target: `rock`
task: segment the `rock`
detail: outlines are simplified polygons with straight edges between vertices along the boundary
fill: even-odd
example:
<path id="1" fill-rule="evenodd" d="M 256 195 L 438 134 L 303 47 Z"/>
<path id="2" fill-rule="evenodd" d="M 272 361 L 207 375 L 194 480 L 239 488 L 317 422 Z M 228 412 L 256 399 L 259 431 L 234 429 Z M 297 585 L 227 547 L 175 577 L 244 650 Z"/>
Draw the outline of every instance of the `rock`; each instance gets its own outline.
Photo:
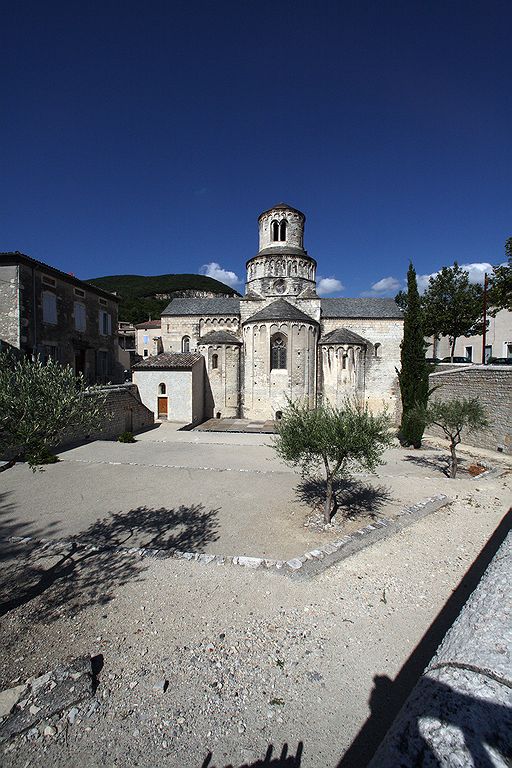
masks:
<path id="1" fill-rule="evenodd" d="M 129 688 L 132 690 L 138 685 L 138 681 L 131 681 L 129 684 Z"/>
<path id="2" fill-rule="evenodd" d="M 76 707 L 74 707 L 69 710 L 67 717 L 68 721 L 72 726 L 74 724 L 76 720 L 79 713 L 79 709 Z"/>
<path id="3" fill-rule="evenodd" d="M 0 719 L 10 714 L 12 709 L 27 690 L 27 684 L 23 684 L 1 691 L 0 694 Z"/>
<path id="4" fill-rule="evenodd" d="M 20 701 L 10 714 L 0 725 L 0 742 L 4 741 L 12 736 L 25 731 L 34 730 L 33 726 L 40 721 L 49 719 L 53 715 L 81 701 L 92 696 L 92 688 L 93 678 L 90 656 L 77 658 L 67 665 L 61 665 L 49 673 L 28 681 L 26 696 L 23 708 Z M 30 707 L 25 707 L 30 701 Z M 35 684 L 35 690 L 31 686 Z"/>
<path id="5" fill-rule="evenodd" d="M 297 570 L 301 568 L 303 564 L 301 560 L 298 558 L 293 558 L 295 559 L 288 560 L 286 564 L 293 570 Z"/>
<path id="6" fill-rule="evenodd" d="M 162 678 L 154 683 L 153 688 L 153 690 L 161 692 L 161 693 L 165 693 L 167 689 L 169 684 L 168 680 Z"/>
<path id="7" fill-rule="evenodd" d="M 90 717 L 99 709 L 100 705 L 100 704 L 99 700 L 95 699 L 91 702 L 91 703 L 86 713 L 86 717 Z"/>
<path id="8" fill-rule="evenodd" d="M 46 737 L 54 737 L 57 733 L 57 729 L 49 725 L 44 728 L 43 735 Z"/>
<path id="9" fill-rule="evenodd" d="M 30 741 L 35 741 L 39 736 L 39 731 L 37 727 L 35 727 L 27 731 L 27 740 Z"/>
<path id="10" fill-rule="evenodd" d="M 262 564 L 263 560 L 257 557 L 239 556 L 238 558 L 234 558 L 237 562 L 233 564 L 236 564 L 251 568 L 258 568 Z"/>

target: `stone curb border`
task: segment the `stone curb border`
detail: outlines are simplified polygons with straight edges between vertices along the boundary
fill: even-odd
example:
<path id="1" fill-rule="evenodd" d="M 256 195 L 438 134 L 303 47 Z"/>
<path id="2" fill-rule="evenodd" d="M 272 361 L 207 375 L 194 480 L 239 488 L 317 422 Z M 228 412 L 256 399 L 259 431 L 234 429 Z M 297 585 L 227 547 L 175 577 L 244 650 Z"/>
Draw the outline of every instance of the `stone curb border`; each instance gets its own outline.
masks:
<path id="1" fill-rule="evenodd" d="M 91 552 L 98 551 L 114 551 L 126 554 L 157 559 L 177 559 L 206 565 L 210 564 L 239 566 L 254 570 L 260 567 L 290 576 L 312 577 L 343 559 L 380 540 L 387 538 L 412 524 L 417 520 L 451 503 L 451 499 L 442 493 L 400 510 L 393 520 L 383 517 L 364 527 L 335 541 L 326 543 L 318 548 L 286 561 L 261 557 L 241 556 L 226 556 L 175 550 L 163 550 L 135 547 L 83 545 L 78 545 L 81 551 Z M 20 544 L 34 544 L 46 549 L 62 550 L 78 543 L 71 538 L 55 541 L 25 537 L 9 537 L 3 541 Z"/>

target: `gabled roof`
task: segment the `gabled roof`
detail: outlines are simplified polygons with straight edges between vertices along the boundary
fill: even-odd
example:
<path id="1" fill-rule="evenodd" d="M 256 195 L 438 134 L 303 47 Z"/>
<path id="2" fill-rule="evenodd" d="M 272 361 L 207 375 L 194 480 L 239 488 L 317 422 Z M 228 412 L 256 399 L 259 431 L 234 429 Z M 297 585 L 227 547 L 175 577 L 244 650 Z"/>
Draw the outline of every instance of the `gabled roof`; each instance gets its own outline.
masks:
<path id="1" fill-rule="evenodd" d="M 342 327 L 334 330 L 326 334 L 319 339 L 319 344 L 323 344 L 362 345 L 367 346 L 368 344 L 367 340 L 350 330 Z"/>
<path id="2" fill-rule="evenodd" d="M 194 315 L 198 316 L 209 315 L 238 315 L 240 311 L 240 297 L 220 297 L 218 298 L 174 298 L 165 309 L 162 313 L 162 316 L 173 316 Z"/>
<path id="3" fill-rule="evenodd" d="M 326 298 L 321 300 L 321 307 L 322 317 L 327 318 L 341 318 L 398 319 L 403 319 L 403 312 L 392 298 L 382 298 L 371 297 L 367 298 Z"/>
<path id="4" fill-rule="evenodd" d="M 198 344 L 236 344 L 241 345 L 242 341 L 233 334 L 227 331 L 223 330 L 217 331 L 212 331 L 208 333 L 204 336 L 199 339 Z"/>
<path id="5" fill-rule="evenodd" d="M 133 326 L 137 329 L 149 329 L 153 328 L 160 329 L 161 327 L 161 320 L 147 320 L 146 322 L 140 323 Z"/>
<path id="6" fill-rule="evenodd" d="M 246 319 L 246 323 L 272 320 L 293 321 L 305 322 L 317 325 L 317 321 L 283 299 L 278 299 L 265 307 L 253 315 Z"/>
<path id="7" fill-rule="evenodd" d="M 110 292 L 104 290 L 86 281 L 81 280 L 70 273 L 67 273 L 18 251 L 13 252 L 0 252 L 0 265 L 17 264 L 21 263 L 31 268 L 39 269 L 64 281 L 72 284 L 82 289 L 99 295 L 112 301 L 119 302 L 121 301 L 120 297 Z"/>
<path id="8" fill-rule="evenodd" d="M 198 353 L 162 353 L 158 355 L 146 358 L 132 366 L 132 370 L 161 369 L 166 370 L 179 369 L 190 370 L 203 357 Z"/>

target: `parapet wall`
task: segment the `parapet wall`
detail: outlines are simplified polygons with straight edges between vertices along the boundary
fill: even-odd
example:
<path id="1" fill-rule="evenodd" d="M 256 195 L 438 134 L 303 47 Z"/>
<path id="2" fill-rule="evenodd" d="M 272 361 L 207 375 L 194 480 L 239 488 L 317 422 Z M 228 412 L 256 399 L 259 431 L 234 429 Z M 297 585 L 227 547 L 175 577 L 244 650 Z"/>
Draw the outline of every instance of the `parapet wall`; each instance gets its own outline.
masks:
<path id="1" fill-rule="evenodd" d="M 109 385 L 101 388 L 106 394 L 106 408 L 110 416 L 101 430 L 95 433 L 87 433 L 82 429 L 74 429 L 66 433 L 61 445 L 66 445 L 88 439 L 115 439 L 125 431 L 137 432 L 154 425 L 154 414 L 142 403 L 136 384 Z"/>
<path id="2" fill-rule="evenodd" d="M 478 398 L 486 413 L 491 426 L 488 430 L 471 433 L 463 433 L 462 438 L 463 443 L 485 449 L 512 454 L 512 366 L 488 366 L 473 365 L 444 371 L 437 371 L 429 376 L 430 387 L 439 387 L 433 396 L 445 401 L 455 397 Z M 439 428 L 431 427 L 428 432 L 436 436 L 444 436 Z"/>

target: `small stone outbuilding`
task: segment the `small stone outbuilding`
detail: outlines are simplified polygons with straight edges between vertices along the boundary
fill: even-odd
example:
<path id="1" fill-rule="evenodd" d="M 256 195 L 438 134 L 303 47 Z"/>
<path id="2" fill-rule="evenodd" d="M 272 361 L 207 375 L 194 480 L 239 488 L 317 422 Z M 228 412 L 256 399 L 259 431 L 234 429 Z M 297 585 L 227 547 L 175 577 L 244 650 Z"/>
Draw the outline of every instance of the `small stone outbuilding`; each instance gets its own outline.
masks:
<path id="1" fill-rule="evenodd" d="M 133 366 L 133 383 L 137 385 L 140 396 L 144 405 L 155 413 L 157 419 L 198 425 L 203 419 L 204 409 L 204 357 L 198 353 L 163 353 L 146 359 Z"/>

